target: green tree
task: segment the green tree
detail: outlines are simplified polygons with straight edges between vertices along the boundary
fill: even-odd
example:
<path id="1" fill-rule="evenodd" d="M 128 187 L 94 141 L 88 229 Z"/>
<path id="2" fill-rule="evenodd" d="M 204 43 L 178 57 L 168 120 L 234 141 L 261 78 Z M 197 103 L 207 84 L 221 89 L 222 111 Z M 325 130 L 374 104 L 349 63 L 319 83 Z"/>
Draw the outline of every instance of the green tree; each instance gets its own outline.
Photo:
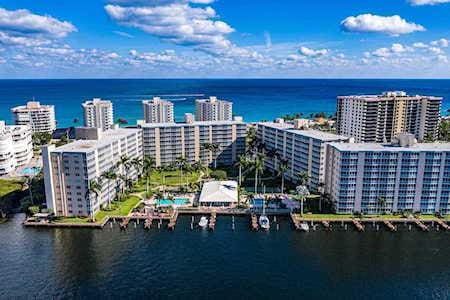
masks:
<path id="1" fill-rule="evenodd" d="M 260 174 L 262 175 L 264 168 L 265 155 L 262 153 L 258 153 L 253 161 L 253 166 L 255 173 L 255 180 L 254 191 L 255 195 L 257 193 L 258 181 L 258 174 Z"/>
<path id="2" fill-rule="evenodd" d="M 210 152 L 210 154 L 213 158 L 214 166 L 215 170 L 217 167 L 217 153 L 220 148 L 220 145 L 216 143 L 205 143 L 202 145 L 203 149 L 204 149 Z"/>
<path id="3" fill-rule="evenodd" d="M 285 175 L 285 174 L 288 169 L 288 162 L 286 159 L 282 159 L 278 165 L 278 174 L 281 178 L 281 192 L 283 195 L 284 191 Z"/>
<path id="4" fill-rule="evenodd" d="M 94 180 L 89 181 L 88 189 L 87 193 L 87 197 L 89 197 L 90 198 L 93 193 L 95 201 L 96 202 L 98 202 L 98 198 L 101 194 L 102 189 L 101 184 L 101 178 L 98 178 L 98 180 L 92 179 Z M 94 223 L 95 222 L 94 213 L 94 208 L 93 210 L 94 205 L 91 205 L 90 209 L 91 213 L 91 219 Z"/>
<path id="5" fill-rule="evenodd" d="M 309 180 L 309 176 L 307 172 L 306 171 L 302 171 L 297 173 L 298 180 L 300 185 L 304 185 L 305 186 L 307 185 Z"/>
<path id="6" fill-rule="evenodd" d="M 102 174 L 101 177 L 107 180 L 108 188 L 108 209 L 111 209 L 111 205 L 110 188 L 110 182 L 113 181 L 117 180 L 117 176 L 115 168 L 112 168 Z"/>

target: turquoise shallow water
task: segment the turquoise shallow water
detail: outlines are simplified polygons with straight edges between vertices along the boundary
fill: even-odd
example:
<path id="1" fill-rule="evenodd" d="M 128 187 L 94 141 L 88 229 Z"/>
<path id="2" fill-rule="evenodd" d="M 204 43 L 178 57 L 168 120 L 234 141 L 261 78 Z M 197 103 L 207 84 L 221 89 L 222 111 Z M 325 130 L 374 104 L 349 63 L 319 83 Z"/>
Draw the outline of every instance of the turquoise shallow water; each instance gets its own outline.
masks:
<path id="1" fill-rule="evenodd" d="M 149 231 L 144 230 L 142 222 L 135 229 L 132 221 L 126 231 L 121 231 L 116 223 L 112 229 L 108 225 L 102 230 L 78 229 L 49 229 L 22 228 L 22 215 L 17 215 L 13 220 L 0 226 L 0 259 L 1 263 L 0 282 L 0 299 L 14 298 L 63 299 L 72 298 L 97 299 L 136 298 L 159 299 L 378 299 L 450 299 L 450 260 L 448 254 L 450 250 L 450 233 L 433 231 L 425 233 L 401 227 L 397 233 L 376 230 L 369 224 L 363 234 L 352 230 L 346 231 L 337 224 L 333 232 L 319 231 L 305 233 L 293 232 L 287 219 L 279 219 L 279 232 L 272 226 L 270 232 L 253 232 L 249 230 L 249 218 L 236 218 L 235 230 L 231 230 L 231 218 L 219 216 L 215 232 L 197 229 L 190 230 L 190 216 L 180 217 L 175 231 L 158 230 L 156 225 Z"/>
<path id="2" fill-rule="evenodd" d="M 135 119 L 142 119 L 142 114 L 141 100 L 154 96 L 160 96 L 172 100 L 175 104 L 175 115 L 177 120 L 182 120 L 184 113 L 194 111 L 194 99 L 212 95 L 233 101 L 235 114 L 244 116 L 246 121 L 257 121 L 265 119 L 272 119 L 287 113 L 300 112 L 307 116 L 311 113 L 324 112 L 331 114 L 335 112 L 336 100 L 336 95 L 357 94 L 374 94 L 389 90 L 404 90 L 411 94 L 425 94 L 445 97 L 443 107 L 444 111 L 450 108 L 450 80 L 395 80 L 303 79 L 281 80 L 274 79 L 220 80 L 179 79 L 175 80 L 135 79 L 105 80 L 75 80 L 0 80 L 0 119 L 11 121 L 10 108 L 24 103 L 28 100 L 33 98 L 47 104 L 54 104 L 56 108 L 56 116 L 60 127 L 75 125 L 72 121 L 76 118 L 82 120 L 81 102 L 94 97 L 101 97 L 113 101 L 114 105 L 115 119 L 124 118 L 131 124 L 135 124 Z"/>

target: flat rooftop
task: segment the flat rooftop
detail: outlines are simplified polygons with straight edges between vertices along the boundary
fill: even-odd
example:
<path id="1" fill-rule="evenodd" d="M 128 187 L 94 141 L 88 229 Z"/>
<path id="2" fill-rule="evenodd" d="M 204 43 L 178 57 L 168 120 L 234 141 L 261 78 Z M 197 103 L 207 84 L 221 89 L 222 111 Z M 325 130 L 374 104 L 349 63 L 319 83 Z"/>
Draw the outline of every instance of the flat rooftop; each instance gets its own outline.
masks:
<path id="1" fill-rule="evenodd" d="M 85 153 L 90 152 L 96 149 L 110 144 L 123 138 L 141 131 L 140 129 L 118 128 L 119 129 L 114 129 L 103 132 L 101 138 L 98 140 L 77 140 L 68 144 L 58 147 L 51 152 L 57 152 L 64 153 L 62 152 Z"/>
<path id="2" fill-rule="evenodd" d="M 146 123 L 138 124 L 139 127 L 146 128 L 150 128 L 169 127 L 176 127 L 197 126 L 201 126 L 220 125 L 224 125 L 243 124 L 247 124 L 243 121 L 229 120 L 231 121 L 195 121 L 191 123 L 182 122 L 150 123 Z"/>
<path id="3" fill-rule="evenodd" d="M 341 151 L 356 151 L 363 152 L 367 151 L 374 152 L 423 152 L 430 151 L 430 152 L 437 151 L 435 152 L 450 151 L 450 143 L 418 143 L 412 146 L 406 147 L 401 147 L 397 145 L 390 144 L 368 143 L 330 143 L 329 145 Z"/>
<path id="4" fill-rule="evenodd" d="M 264 122 L 260 122 L 256 124 L 259 126 L 264 126 L 273 128 L 285 131 L 291 133 L 324 141 L 349 140 L 349 138 L 345 136 L 335 134 L 319 130 L 312 129 L 304 130 L 296 129 L 293 124 L 289 123 Z"/>
<path id="5" fill-rule="evenodd" d="M 440 101 L 444 98 L 440 97 L 433 96 L 417 95 L 411 95 L 401 96 L 385 95 L 381 94 L 379 95 L 355 95 L 339 96 L 336 98 L 341 99 L 361 100 L 370 101 L 384 101 L 393 100 L 391 101 L 398 100 L 418 100 L 423 99 Z"/>

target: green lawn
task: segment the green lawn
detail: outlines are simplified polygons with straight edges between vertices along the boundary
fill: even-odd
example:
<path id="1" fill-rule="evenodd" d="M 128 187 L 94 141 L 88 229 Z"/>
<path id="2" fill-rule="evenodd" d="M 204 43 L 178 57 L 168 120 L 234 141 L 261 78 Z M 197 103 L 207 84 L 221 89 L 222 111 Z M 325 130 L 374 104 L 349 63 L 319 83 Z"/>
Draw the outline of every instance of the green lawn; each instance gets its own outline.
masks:
<path id="1" fill-rule="evenodd" d="M 184 177 L 180 178 L 180 171 L 176 170 L 177 171 L 166 171 L 161 173 L 153 172 L 150 177 L 150 184 L 155 185 L 162 185 L 163 183 L 167 186 L 176 186 L 183 185 L 187 183 L 194 183 L 200 180 L 200 175 L 202 175 L 198 172 L 194 172 L 190 173 L 183 172 L 183 176 Z"/>
<path id="2" fill-rule="evenodd" d="M 0 179 L 0 197 L 4 196 L 12 192 L 17 191 L 22 191 L 23 181 L 19 180 L 12 180 Z"/>
<path id="3" fill-rule="evenodd" d="M 96 222 L 100 222 L 107 216 L 125 216 L 129 214 L 134 207 L 138 204 L 141 199 L 139 197 L 135 196 L 128 196 L 124 201 L 120 201 L 114 202 L 113 203 L 116 207 L 115 209 L 110 211 L 106 211 L 100 210 L 95 216 Z"/>
<path id="4" fill-rule="evenodd" d="M 320 220 L 325 219 L 346 219 L 353 218 L 354 216 L 350 214 L 305 214 L 307 213 L 303 214 L 303 217 L 309 219 L 315 219 Z M 298 217 L 300 217 L 300 214 L 297 214 Z"/>
<path id="5" fill-rule="evenodd" d="M 55 219 L 51 222 L 58 223 L 88 223 L 90 219 L 91 218 L 70 217 L 68 217 L 64 218 L 63 217 Z"/>

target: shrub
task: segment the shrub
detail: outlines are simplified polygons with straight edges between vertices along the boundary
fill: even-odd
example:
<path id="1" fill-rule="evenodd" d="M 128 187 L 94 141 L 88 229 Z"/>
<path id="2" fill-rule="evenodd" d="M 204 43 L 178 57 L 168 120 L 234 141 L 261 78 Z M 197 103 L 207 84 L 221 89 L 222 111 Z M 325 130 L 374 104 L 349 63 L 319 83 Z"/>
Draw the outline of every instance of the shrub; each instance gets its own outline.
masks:
<path id="1" fill-rule="evenodd" d="M 218 180 L 225 180 L 227 179 L 227 175 L 226 171 L 222 170 L 213 170 L 215 171 L 211 172 L 210 176 L 215 179 Z"/>

